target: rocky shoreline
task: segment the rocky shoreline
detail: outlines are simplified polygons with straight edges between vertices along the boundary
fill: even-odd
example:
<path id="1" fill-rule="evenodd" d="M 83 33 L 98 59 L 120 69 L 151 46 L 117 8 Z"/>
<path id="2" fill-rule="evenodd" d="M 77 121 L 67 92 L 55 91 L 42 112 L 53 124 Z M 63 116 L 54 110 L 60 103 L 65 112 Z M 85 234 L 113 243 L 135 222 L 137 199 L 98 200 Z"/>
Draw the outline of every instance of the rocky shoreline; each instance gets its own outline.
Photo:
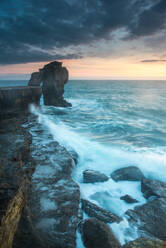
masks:
<path id="1" fill-rule="evenodd" d="M 1 167 L 0 204 L 1 222 L 0 233 L 1 243 L 0 247 L 14 247 L 12 248 L 27 247 L 76 247 L 76 232 L 78 228 L 81 232 L 85 247 L 101 247 L 101 235 L 102 237 L 102 247 L 121 247 L 111 230 L 106 224 L 110 222 L 121 222 L 120 218 L 94 204 L 80 198 L 80 193 L 78 185 L 72 179 L 71 175 L 73 166 L 76 166 L 72 155 L 68 152 L 50 137 L 37 122 L 34 116 L 26 116 L 23 118 L 14 118 L 2 121 L 0 124 L 0 144 L 3 157 L 1 157 Z M 166 247 L 165 236 L 161 236 L 165 219 L 163 218 L 165 206 L 165 200 L 163 196 L 166 189 L 166 185 L 158 181 L 142 179 L 142 192 L 151 192 L 150 196 L 158 194 L 155 199 L 150 200 L 142 206 L 138 207 L 134 210 L 130 210 L 126 213 L 131 217 L 131 223 L 137 226 L 141 230 L 146 231 L 146 238 L 141 238 L 125 245 L 122 247 Z M 153 220 L 152 211 L 155 211 L 155 205 L 158 209 L 158 217 L 155 212 L 156 221 Z M 81 219 L 84 211 L 90 218 L 85 220 Z M 48 145 L 41 143 L 47 137 L 48 141 Z M 48 160 L 54 155 L 54 160 Z M 150 236 L 147 230 L 150 227 Z M 150 224 L 148 216 L 152 219 Z M 51 171 L 51 177 L 47 176 Z M 96 230 L 100 231 L 100 237 Z M 82 206 L 79 210 L 81 200 Z M 144 222 L 144 226 L 139 224 Z M 155 229 L 155 233 L 151 232 Z M 157 233 L 160 232 L 160 237 Z M 99 174 L 97 178 L 99 181 Z M 162 207 L 160 213 L 160 206 Z M 155 238 L 160 238 L 161 240 Z"/>
<path id="2" fill-rule="evenodd" d="M 97 171 L 87 170 L 83 171 L 83 179 L 84 183 L 101 183 L 107 181 L 111 178 L 118 183 L 120 181 L 137 181 L 141 182 L 141 191 L 147 201 L 144 205 L 135 207 L 134 210 L 129 210 L 125 213 L 130 225 L 137 228 L 140 238 L 125 245 L 121 246 L 110 227 L 106 224 L 113 223 L 120 223 L 123 219 L 85 199 L 81 199 L 79 186 L 72 180 L 72 170 L 77 164 L 78 157 L 74 151 L 70 152 L 56 142 L 47 130 L 45 130 L 34 115 L 28 113 L 28 105 L 31 103 L 39 104 L 41 93 L 40 81 L 44 81 L 42 88 L 48 93 L 44 96 L 46 105 L 65 106 L 72 106 L 63 99 L 64 85 L 67 81 L 68 77 L 67 69 L 63 69 L 62 64 L 58 62 L 54 62 L 47 65 L 41 70 L 32 75 L 29 86 L 19 89 L 0 89 L 0 108 L 2 110 L 0 121 L 0 194 L 0 248 L 34 248 L 38 247 L 45 248 L 74 248 L 79 245 L 75 242 L 79 231 L 85 247 L 90 248 L 119 248 L 166 247 L 166 236 L 165 232 L 166 224 L 166 183 L 144 177 L 143 173 L 135 166 L 130 166 L 116 170 L 109 177 L 104 174 Z M 131 196 L 125 195 L 120 199 L 129 205 L 138 201 Z M 48 102 L 49 91 L 54 90 Z M 31 92 L 30 97 L 25 97 L 26 92 Z M 31 89 L 34 87 L 36 93 L 32 94 Z M 25 104 L 21 105 L 25 98 Z M 82 217 L 86 214 L 88 218 Z M 48 84 L 48 91 L 45 89 Z M 9 104 L 6 103 L 10 99 Z M 56 98 L 54 92 L 56 91 Z"/>

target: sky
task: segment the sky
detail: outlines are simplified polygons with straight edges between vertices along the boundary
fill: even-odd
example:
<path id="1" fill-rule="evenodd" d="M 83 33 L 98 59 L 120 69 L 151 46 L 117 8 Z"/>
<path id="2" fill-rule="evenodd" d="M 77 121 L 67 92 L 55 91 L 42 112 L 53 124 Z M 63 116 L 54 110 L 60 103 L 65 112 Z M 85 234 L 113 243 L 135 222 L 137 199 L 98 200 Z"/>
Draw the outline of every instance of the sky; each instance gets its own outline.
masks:
<path id="1" fill-rule="evenodd" d="M 166 80 L 166 0 L 62 0 L 0 0 L 0 79 L 28 79 L 31 73 L 37 70 L 50 61 L 58 60 L 63 61 L 63 65 L 69 69 L 70 79 L 131 79 Z"/>

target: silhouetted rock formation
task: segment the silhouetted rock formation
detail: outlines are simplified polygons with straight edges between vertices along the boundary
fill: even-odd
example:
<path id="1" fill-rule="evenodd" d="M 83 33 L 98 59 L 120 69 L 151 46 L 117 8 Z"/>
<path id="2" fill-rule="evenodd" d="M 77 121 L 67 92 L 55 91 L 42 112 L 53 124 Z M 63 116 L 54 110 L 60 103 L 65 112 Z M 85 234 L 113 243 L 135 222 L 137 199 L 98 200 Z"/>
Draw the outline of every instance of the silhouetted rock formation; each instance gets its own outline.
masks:
<path id="1" fill-rule="evenodd" d="M 41 75 L 41 73 L 39 72 L 35 72 L 31 74 L 31 76 L 30 80 L 28 84 L 30 86 L 40 86 L 42 80 Z"/>
<path id="2" fill-rule="evenodd" d="M 62 67 L 62 62 L 59 62 L 55 61 L 45 65 L 41 70 L 40 68 L 39 72 L 32 73 L 31 78 L 28 84 L 30 86 L 38 86 L 42 83 L 43 83 L 42 87 L 44 99 L 44 104 L 47 105 L 57 106 L 62 107 L 66 107 L 71 106 L 71 104 L 64 100 L 63 96 L 64 92 L 64 85 L 67 83 L 68 79 L 68 70 L 64 67 Z"/>
<path id="3" fill-rule="evenodd" d="M 22 113 L 27 113 L 28 111 L 29 104 L 33 103 L 34 104 L 38 105 L 40 103 L 40 99 L 41 95 L 42 92 L 40 87 L 32 87 L 24 86 L 26 87 L 20 86 L 22 87 L 4 87 L 0 88 L 0 119 L 11 117 Z"/>

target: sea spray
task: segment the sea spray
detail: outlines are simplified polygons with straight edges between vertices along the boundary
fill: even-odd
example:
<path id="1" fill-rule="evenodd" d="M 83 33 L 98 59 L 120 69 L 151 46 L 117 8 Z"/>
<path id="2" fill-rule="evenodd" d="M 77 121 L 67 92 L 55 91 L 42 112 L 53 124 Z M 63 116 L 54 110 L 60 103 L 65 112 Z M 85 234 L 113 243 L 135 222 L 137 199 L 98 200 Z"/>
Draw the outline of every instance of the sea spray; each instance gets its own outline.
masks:
<path id="1" fill-rule="evenodd" d="M 83 183 L 83 171 L 87 169 L 97 170 L 109 176 L 114 170 L 131 165 L 138 166 L 146 177 L 166 181 L 166 156 L 164 143 L 165 131 L 164 111 L 159 102 L 144 106 L 141 98 L 137 95 L 137 91 L 132 91 L 128 88 L 130 94 L 127 99 L 126 93 L 119 94 L 119 88 L 114 91 L 118 84 L 111 85 L 110 91 L 106 92 L 103 87 L 97 93 L 91 94 L 88 87 L 86 89 L 81 85 L 83 89 L 79 97 L 73 93 L 78 91 L 72 91 L 73 96 L 70 100 L 74 106 L 68 109 L 42 106 L 40 109 L 33 108 L 32 112 L 37 115 L 41 124 L 51 133 L 53 138 L 70 151 L 74 151 L 79 155 L 78 164 L 73 171 L 73 179 L 80 185 L 81 195 L 84 198 L 122 217 L 123 221 L 118 224 L 114 223 L 110 226 L 122 244 L 138 237 L 137 230 L 130 226 L 126 217 L 125 213 L 128 209 L 132 209 L 136 206 L 144 204 L 146 201 L 141 192 L 140 182 L 131 182 L 125 181 L 116 183 L 110 178 L 107 182 L 101 183 L 87 184 Z M 127 193 L 139 201 L 133 204 L 127 204 L 119 198 Z M 75 83 L 74 87 L 78 88 Z M 142 87 L 145 92 L 147 90 Z M 93 85 L 94 90 L 96 85 Z M 159 112 L 158 107 L 161 107 Z M 125 84 L 125 87 L 129 86 Z"/>

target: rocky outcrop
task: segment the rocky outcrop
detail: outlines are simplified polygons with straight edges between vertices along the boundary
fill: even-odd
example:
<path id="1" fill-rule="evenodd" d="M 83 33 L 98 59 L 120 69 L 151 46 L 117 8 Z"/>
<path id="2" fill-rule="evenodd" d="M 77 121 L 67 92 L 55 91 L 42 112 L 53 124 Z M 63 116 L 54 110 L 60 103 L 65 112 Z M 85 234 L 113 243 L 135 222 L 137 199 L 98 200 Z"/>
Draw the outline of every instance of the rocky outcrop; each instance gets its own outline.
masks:
<path id="1" fill-rule="evenodd" d="M 60 146 L 57 142 L 53 141 L 52 136 L 50 136 L 49 132 L 34 120 L 34 121 L 30 126 L 33 137 L 31 148 L 31 153 L 33 158 L 36 162 L 37 166 L 32 177 L 32 185 L 28 200 L 28 208 L 32 217 L 31 221 L 35 231 L 37 234 L 36 236 L 40 238 L 44 248 L 48 247 L 52 248 L 56 247 L 63 248 L 75 248 L 76 244 L 76 231 L 79 220 L 78 216 L 78 212 L 80 200 L 80 192 L 79 187 L 71 178 L 72 170 L 75 165 L 71 155 L 67 152 L 65 148 Z M 28 243 L 29 241 L 25 240 L 22 246 L 26 248 L 32 247 Z"/>
<path id="2" fill-rule="evenodd" d="M 141 206 L 137 207 L 133 210 L 129 210 L 125 213 L 130 217 L 129 221 L 137 227 L 140 232 L 144 232 L 147 236 L 153 237 L 166 241 L 166 231 L 165 233 L 166 227 L 166 198 L 157 198 L 153 200 L 152 200 Z"/>
<path id="3" fill-rule="evenodd" d="M 30 86 L 40 86 L 40 85 L 42 81 L 41 73 L 39 72 L 35 72 L 31 74 L 31 77 L 28 84 Z"/>
<path id="4" fill-rule="evenodd" d="M 32 73 L 31 78 L 28 85 L 31 86 L 39 86 L 42 82 L 42 88 L 44 100 L 44 104 L 47 105 L 57 106 L 62 107 L 66 107 L 71 106 L 71 104 L 64 100 L 63 96 L 64 92 L 64 85 L 67 83 L 68 79 L 68 70 L 64 67 L 62 67 L 62 63 L 57 61 L 55 61 L 45 65 L 41 70 L 40 68 L 39 72 Z"/>
<path id="5" fill-rule="evenodd" d="M 122 168 L 115 171 L 111 174 L 111 178 L 116 181 L 121 181 L 125 180 L 132 181 L 141 181 L 144 177 L 143 173 L 142 173 L 138 167 L 134 166 L 130 166 L 128 167 Z"/>
<path id="6" fill-rule="evenodd" d="M 111 230 L 105 223 L 94 218 L 90 218 L 90 219 L 85 220 L 82 227 L 82 237 L 85 247 L 90 248 L 119 248 L 120 246 L 119 242 L 118 241 Z"/>
<path id="7" fill-rule="evenodd" d="M 80 192 L 79 187 L 71 178 L 72 169 L 75 164 L 70 154 L 56 142 L 52 140 L 52 136 L 39 124 L 33 116 L 29 116 L 31 122 L 27 122 L 27 118 L 23 118 L 19 123 L 19 118 L 13 118 L 0 122 L 0 148 L 1 152 L 0 161 L 0 219 L 2 219 L 6 212 L 10 203 L 19 190 L 20 184 L 25 175 L 31 181 L 26 195 L 26 203 L 21 214 L 21 207 L 23 206 L 20 201 L 15 201 L 15 208 L 13 208 L 14 214 L 16 209 L 20 210 L 17 220 L 18 225 L 11 227 L 12 237 L 8 231 L 7 233 L 11 238 L 6 238 L 7 244 L 13 240 L 12 248 L 18 248 L 22 247 L 26 248 L 47 247 L 76 248 L 76 231 L 79 220 L 78 216 L 78 212 L 80 200 Z M 33 140 L 28 131 L 32 127 Z M 12 222 L 13 213 L 8 223 Z M 5 231 L 6 227 L 3 223 L 2 227 Z M 24 122 L 26 128 L 21 126 Z"/>
<path id="8" fill-rule="evenodd" d="M 33 174 L 34 164 L 30 155 L 30 146 L 32 139 L 31 135 L 22 127 L 22 123 L 26 123 L 27 119 L 26 117 L 16 118 L 1 120 L 0 125 L 0 148 L 1 152 L 0 157 L 0 218 L 1 222 L 0 233 L 0 247 L 14 247 L 13 242 L 13 238 L 14 240 L 19 229 L 25 230 L 24 229 L 28 230 L 28 226 L 23 226 L 19 227 L 19 220 L 22 219 L 23 214 L 27 196 L 27 189 L 29 188 L 32 172 Z M 19 245 L 17 247 L 22 247 L 20 244 L 20 240 L 15 242 Z M 21 236 L 25 239 L 22 231 Z M 33 236 L 29 235 L 30 239 Z"/>
<path id="9" fill-rule="evenodd" d="M 129 204 L 135 203 L 139 202 L 138 201 L 129 195 L 125 195 L 121 197 L 120 198 L 120 199 L 125 201 L 125 202 Z"/>
<path id="10" fill-rule="evenodd" d="M 156 239 L 155 239 L 139 238 L 135 240 L 128 243 L 121 247 L 124 248 L 165 248 L 166 246 L 166 242 Z"/>
<path id="11" fill-rule="evenodd" d="M 22 210 L 25 204 L 26 189 L 28 184 L 27 180 L 25 179 L 24 179 L 20 186 L 18 191 L 9 204 L 5 214 L 4 215 L 1 222 L 0 231 L 0 248 L 12 248 L 13 242 L 14 237 L 17 230 L 18 223 L 22 214 Z"/>
<path id="12" fill-rule="evenodd" d="M 88 183 L 103 182 L 108 181 L 109 179 L 106 175 L 98 171 L 92 170 L 85 170 L 83 173 L 83 181 L 84 183 Z"/>
<path id="13" fill-rule="evenodd" d="M 145 198 L 148 198 L 152 196 L 161 197 L 166 197 L 166 183 L 156 180 L 148 179 L 143 179 L 141 183 L 141 190 Z"/>
<path id="14" fill-rule="evenodd" d="M 38 105 L 40 102 L 40 98 L 43 91 L 44 103 L 45 105 L 49 105 L 63 107 L 67 107 L 72 105 L 64 100 L 63 96 L 64 92 L 64 86 L 68 80 L 68 71 L 64 66 L 63 68 L 61 62 L 54 61 L 46 65 L 41 69 L 37 72 L 32 73 L 31 78 L 27 86 L 15 87 L 4 87 L 0 88 L 0 119 L 9 118 L 13 117 L 19 114 L 19 115 L 27 113 L 29 109 L 29 105 L 32 103 Z M 40 86 L 42 82 L 42 87 Z"/>
<path id="15" fill-rule="evenodd" d="M 89 217 L 94 217 L 106 223 L 111 223 L 115 222 L 119 223 L 122 219 L 109 211 L 106 210 L 96 205 L 95 204 L 90 202 L 90 201 L 83 199 L 81 201 L 82 205 L 83 212 L 84 210 L 86 214 L 88 214 Z"/>
<path id="16" fill-rule="evenodd" d="M 33 103 L 34 104 L 38 105 L 40 103 L 40 99 L 41 95 L 42 92 L 40 87 L 34 87 L 23 86 L 19 87 L 6 87 L 0 88 L 0 119 L 8 118 L 13 117 L 16 115 L 21 115 L 27 113 L 29 109 L 29 104 Z"/>

